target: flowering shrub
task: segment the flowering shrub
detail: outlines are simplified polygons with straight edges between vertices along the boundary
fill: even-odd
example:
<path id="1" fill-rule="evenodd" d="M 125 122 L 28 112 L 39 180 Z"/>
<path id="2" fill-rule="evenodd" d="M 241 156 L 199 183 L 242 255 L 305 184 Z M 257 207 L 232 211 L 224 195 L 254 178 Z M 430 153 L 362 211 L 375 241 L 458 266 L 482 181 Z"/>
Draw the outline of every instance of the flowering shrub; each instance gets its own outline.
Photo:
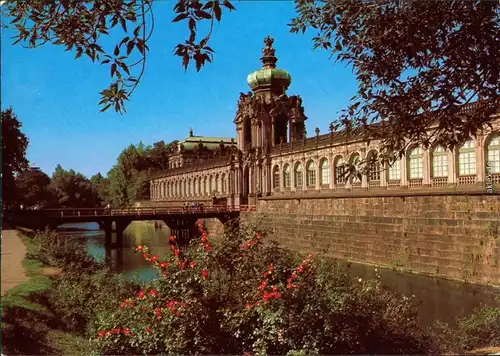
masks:
<path id="1" fill-rule="evenodd" d="M 135 294 L 123 300 L 116 300 L 116 308 L 97 313 L 91 341 L 96 352 L 103 354 L 155 354 L 159 353 L 198 354 L 240 354 L 248 352 L 262 354 L 345 353 L 421 353 L 429 351 L 429 344 L 418 326 L 416 314 L 410 299 L 398 297 L 384 290 L 378 282 L 353 281 L 336 263 L 314 258 L 311 253 L 297 260 L 292 253 L 271 242 L 265 242 L 267 233 L 246 227 L 227 229 L 222 239 L 211 241 L 200 223 L 200 238 L 193 239 L 186 248 L 180 248 L 174 235 L 170 238 L 171 254 L 162 258 L 156 255 L 145 245 L 137 246 L 135 250 L 157 269 L 160 278 L 142 285 Z"/>

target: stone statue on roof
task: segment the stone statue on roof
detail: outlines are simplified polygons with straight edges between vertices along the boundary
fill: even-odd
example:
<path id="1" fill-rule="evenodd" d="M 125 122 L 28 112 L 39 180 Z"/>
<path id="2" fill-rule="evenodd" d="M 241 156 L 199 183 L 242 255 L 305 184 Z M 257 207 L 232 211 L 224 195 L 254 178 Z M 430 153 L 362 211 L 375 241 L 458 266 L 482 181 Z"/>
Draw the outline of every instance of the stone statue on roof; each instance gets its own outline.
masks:
<path id="1" fill-rule="evenodd" d="M 190 128 L 189 133 L 189 137 L 193 137 L 193 130 L 194 129 Z"/>
<path id="2" fill-rule="evenodd" d="M 272 46 L 274 42 L 274 40 L 272 37 L 268 35 L 269 36 L 265 37 L 264 42 L 266 47 L 262 49 L 263 56 L 274 56 L 275 54 L 275 50 Z"/>

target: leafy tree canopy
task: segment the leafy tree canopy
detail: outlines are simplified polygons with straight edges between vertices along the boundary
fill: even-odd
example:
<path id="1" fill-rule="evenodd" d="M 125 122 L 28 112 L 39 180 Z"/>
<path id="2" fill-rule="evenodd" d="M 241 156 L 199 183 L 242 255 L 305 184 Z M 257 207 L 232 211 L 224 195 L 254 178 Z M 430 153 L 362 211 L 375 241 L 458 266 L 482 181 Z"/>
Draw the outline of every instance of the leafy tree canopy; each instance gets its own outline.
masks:
<path id="1" fill-rule="evenodd" d="M 76 172 L 72 169 L 68 171 L 62 168 L 59 164 L 54 171 L 49 188 L 54 196 L 56 205 L 64 207 L 92 207 L 96 206 L 95 198 L 92 189 L 91 182 L 84 176 L 80 173 Z"/>
<path id="2" fill-rule="evenodd" d="M 297 16 L 291 23 L 291 32 L 304 32 L 308 29 L 315 30 L 319 34 L 313 39 L 315 48 L 323 48 L 339 61 L 351 64 L 358 82 L 358 91 L 336 124 L 347 129 L 360 129 L 371 138 L 381 139 L 387 154 L 404 149 L 409 139 L 427 146 L 433 137 L 446 146 L 452 146 L 469 138 L 483 125 L 492 123 L 491 113 L 498 112 L 499 102 L 499 76 L 498 55 L 500 51 L 500 3 L 496 1 L 485 1 L 477 0 L 465 1 L 377 0 L 373 1 L 357 0 L 325 0 L 303 1 L 295 0 Z M 479 102 L 465 110 L 462 106 L 475 101 Z M 435 126 L 434 130 L 428 132 L 429 126 Z"/>
<path id="3" fill-rule="evenodd" d="M 463 0 L 437 1 L 405 0 L 295 0 L 297 17 L 290 22 L 291 32 L 304 32 L 308 29 L 317 31 L 313 46 L 329 51 L 333 57 L 352 66 L 358 80 L 358 92 L 333 126 L 358 130 L 372 138 L 381 139 L 387 153 L 402 152 L 408 139 L 427 145 L 434 136 L 444 145 L 453 145 L 476 133 L 479 127 L 492 121 L 490 114 L 499 108 L 499 69 L 497 59 L 500 48 L 500 5 L 498 1 Z M 101 94 L 102 111 L 112 107 L 121 113 L 124 109 L 124 101 L 129 99 L 144 73 L 149 38 L 154 29 L 152 0 L 64 0 L 55 2 L 34 0 L 7 0 L 4 13 L 15 33 L 15 43 L 27 43 L 28 47 L 36 47 L 48 43 L 63 46 L 67 50 L 75 50 L 77 58 L 84 54 L 92 59 L 110 67 L 111 83 Z M 189 31 L 188 39 L 176 46 L 174 53 L 181 57 L 183 66 L 187 69 L 191 60 L 195 61 L 197 70 L 212 59 L 214 50 L 208 46 L 214 21 L 221 21 L 223 10 L 235 10 L 230 0 L 178 0 L 173 4 L 174 22 L 185 21 Z M 114 28 L 123 30 L 123 37 L 110 48 L 105 48 L 102 39 Z M 463 111 L 463 105 L 478 100 L 480 104 Z M 426 130 L 431 123 L 437 127 L 430 134 Z M 199 28 L 208 29 L 199 35 Z"/>
<path id="4" fill-rule="evenodd" d="M 14 113 L 12 107 L 1 112 L 2 130 L 1 134 L 2 146 L 2 196 L 3 206 L 8 206 L 13 203 L 16 197 L 15 175 L 20 173 L 24 170 L 28 168 L 28 161 L 26 158 L 26 151 L 29 140 L 21 131 L 22 124 Z"/>
<path id="5" fill-rule="evenodd" d="M 19 196 L 19 202 L 28 208 L 37 205 L 45 206 L 50 202 L 51 198 L 48 189 L 51 180 L 47 174 L 38 169 L 32 169 L 21 172 L 17 177 L 15 181 Z"/>

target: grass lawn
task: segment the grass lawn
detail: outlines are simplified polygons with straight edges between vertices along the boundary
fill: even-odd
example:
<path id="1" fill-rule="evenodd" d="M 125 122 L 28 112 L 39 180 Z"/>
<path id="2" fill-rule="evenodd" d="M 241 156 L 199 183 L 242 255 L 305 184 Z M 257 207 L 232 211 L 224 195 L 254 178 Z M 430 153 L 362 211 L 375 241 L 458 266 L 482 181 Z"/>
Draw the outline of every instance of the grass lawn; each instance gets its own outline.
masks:
<path id="1" fill-rule="evenodd" d="M 29 257 L 36 252 L 35 246 L 29 237 L 20 235 L 27 248 L 27 256 L 23 261 L 23 265 L 29 278 L 29 280 L 11 289 L 1 298 L 2 312 L 2 353 L 8 355 L 88 355 L 87 340 L 82 337 L 67 332 L 49 306 L 48 299 L 52 286 L 52 279 L 44 274 L 44 266 L 37 260 Z"/>

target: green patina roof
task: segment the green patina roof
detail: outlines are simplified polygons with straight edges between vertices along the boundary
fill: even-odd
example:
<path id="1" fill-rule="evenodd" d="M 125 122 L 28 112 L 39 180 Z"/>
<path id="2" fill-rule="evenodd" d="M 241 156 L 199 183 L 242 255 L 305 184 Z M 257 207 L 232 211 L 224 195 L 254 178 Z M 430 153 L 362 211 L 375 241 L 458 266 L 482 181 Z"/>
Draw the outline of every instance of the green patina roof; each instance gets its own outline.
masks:
<path id="1" fill-rule="evenodd" d="M 291 83 L 291 78 L 290 74 L 286 71 L 281 69 L 273 68 L 262 68 L 248 75 L 247 80 L 248 84 L 252 89 L 256 89 L 261 86 L 275 85 L 282 86 L 286 89 Z"/>
<path id="2" fill-rule="evenodd" d="M 212 150 L 216 149 L 220 146 L 221 142 L 225 145 L 231 145 L 232 138 L 222 137 L 195 136 L 188 136 L 185 140 L 178 143 L 183 145 L 184 150 L 186 151 L 192 150 L 197 147 L 201 142 L 205 148 Z M 234 140 L 233 144 L 236 144 L 236 141 Z"/>

